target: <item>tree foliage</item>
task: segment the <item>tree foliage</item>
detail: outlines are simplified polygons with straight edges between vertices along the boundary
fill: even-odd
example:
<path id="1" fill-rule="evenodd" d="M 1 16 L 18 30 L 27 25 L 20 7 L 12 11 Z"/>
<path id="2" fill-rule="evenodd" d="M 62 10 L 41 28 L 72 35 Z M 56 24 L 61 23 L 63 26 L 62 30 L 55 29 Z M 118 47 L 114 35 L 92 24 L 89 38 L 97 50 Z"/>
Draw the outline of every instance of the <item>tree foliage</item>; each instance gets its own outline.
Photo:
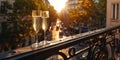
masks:
<path id="1" fill-rule="evenodd" d="M 52 22 L 56 22 L 56 20 L 58 17 L 57 11 L 55 10 L 53 6 L 49 6 L 49 9 L 48 7 L 50 18 L 49 16 L 48 20 L 51 25 Z"/>
<path id="2" fill-rule="evenodd" d="M 7 13 L 7 10 L 12 9 L 12 5 L 7 1 L 2 1 L 1 4 L 0 9 L 0 13 L 4 13 L 3 14 Z"/>
<path id="3" fill-rule="evenodd" d="M 74 25 L 78 25 L 83 23 L 87 23 L 88 25 L 89 21 L 89 18 L 93 16 L 94 16 L 95 11 L 93 10 L 95 10 L 94 6 L 95 8 L 93 1 L 89 0 L 78 0 L 83 2 L 79 2 L 81 3 L 77 6 L 77 9 L 72 9 L 69 13 L 70 20 L 72 20 L 74 24 Z"/>
<path id="4" fill-rule="evenodd" d="M 73 25 L 78 25 L 82 23 L 85 23 L 89 25 L 90 26 L 96 27 L 94 26 L 98 27 L 100 26 L 98 26 L 99 22 L 102 22 L 100 21 L 106 18 L 105 14 L 106 16 L 106 1 L 104 0 L 100 0 L 98 1 L 100 2 L 96 3 L 92 0 L 79 0 L 77 1 L 81 3 L 77 6 L 77 9 L 72 9 L 69 13 L 70 22 L 71 20 L 73 23 Z"/>
<path id="5" fill-rule="evenodd" d="M 16 14 L 25 15 L 31 14 L 32 10 L 36 8 L 35 4 L 33 0 L 21 0 L 23 1 L 19 0 L 15 0 L 14 4 L 13 8 L 14 6 L 13 10 L 14 8 L 14 11 Z"/>
<path id="6" fill-rule="evenodd" d="M 104 27 L 105 27 L 106 23 L 106 5 L 107 1 L 106 3 L 107 0 L 100 0 L 98 1 L 100 2 L 95 5 L 97 10 L 96 14 L 100 16 L 97 16 L 97 18 L 99 26 L 103 25 L 101 26 Z"/>

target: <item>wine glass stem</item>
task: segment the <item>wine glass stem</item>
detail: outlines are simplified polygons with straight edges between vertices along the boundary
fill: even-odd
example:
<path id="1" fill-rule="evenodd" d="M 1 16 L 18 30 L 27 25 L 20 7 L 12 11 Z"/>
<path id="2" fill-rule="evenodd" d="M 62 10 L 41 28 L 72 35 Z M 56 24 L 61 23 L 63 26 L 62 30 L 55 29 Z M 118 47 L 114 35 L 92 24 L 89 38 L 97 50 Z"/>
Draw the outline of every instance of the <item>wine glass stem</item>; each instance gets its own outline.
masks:
<path id="1" fill-rule="evenodd" d="M 38 37 L 36 33 L 35 38 L 35 42 L 38 43 Z"/>
<path id="2" fill-rule="evenodd" d="M 46 44 L 45 40 L 45 36 L 47 35 L 45 35 L 46 33 L 44 29 L 44 46 Z"/>

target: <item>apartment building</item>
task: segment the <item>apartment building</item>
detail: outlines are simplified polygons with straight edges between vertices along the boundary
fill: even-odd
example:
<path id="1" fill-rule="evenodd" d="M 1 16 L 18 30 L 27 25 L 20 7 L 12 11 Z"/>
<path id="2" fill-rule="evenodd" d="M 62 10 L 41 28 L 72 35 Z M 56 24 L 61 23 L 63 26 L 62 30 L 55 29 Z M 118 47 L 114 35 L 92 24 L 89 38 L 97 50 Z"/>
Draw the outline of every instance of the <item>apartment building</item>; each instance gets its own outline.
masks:
<path id="1" fill-rule="evenodd" d="M 107 18 L 106 27 L 109 27 L 114 26 L 118 24 L 120 24 L 120 0 L 107 0 Z"/>
<path id="2" fill-rule="evenodd" d="M 77 8 L 77 4 L 78 5 L 81 3 L 76 0 L 68 0 L 66 4 L 68 10 Z"/>

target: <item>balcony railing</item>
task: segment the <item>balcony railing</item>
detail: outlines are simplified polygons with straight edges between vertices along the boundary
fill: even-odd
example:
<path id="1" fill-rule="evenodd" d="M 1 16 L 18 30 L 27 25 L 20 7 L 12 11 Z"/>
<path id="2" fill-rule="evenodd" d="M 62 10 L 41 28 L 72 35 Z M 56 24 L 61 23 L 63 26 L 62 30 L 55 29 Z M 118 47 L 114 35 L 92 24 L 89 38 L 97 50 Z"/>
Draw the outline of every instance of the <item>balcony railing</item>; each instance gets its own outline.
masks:
<path id="1" fill-rule="evenodd" d="M 78 60 L 107 60 L 117 60 L 118 56 L 118 54 L 120 51 L 120 25 L 115 26 L 110 28 L 105 28 L 97 30 L 84 33 L 79 34 L 77 35 L 71 36 L 61 39 L 57 41 L 54 41 L 45 46 L 41 46 L 38 48 L 33 48 L 30 46 L 25 47 L 13 50 L 14 51 L 9 52 L 5 52 L 0 54 L 0 59 L 4 59 L 17 60 L 71 60 L 69 59 Z"/>

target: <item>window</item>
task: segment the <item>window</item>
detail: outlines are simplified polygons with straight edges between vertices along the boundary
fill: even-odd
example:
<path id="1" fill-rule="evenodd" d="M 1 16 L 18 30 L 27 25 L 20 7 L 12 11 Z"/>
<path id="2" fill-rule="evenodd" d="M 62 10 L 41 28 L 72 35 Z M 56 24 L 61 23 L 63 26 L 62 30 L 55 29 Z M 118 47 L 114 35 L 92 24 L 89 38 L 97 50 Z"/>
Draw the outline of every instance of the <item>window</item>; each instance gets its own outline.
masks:
<path id="1" fill-rule="evenodd" d="M 119 4 L 117 3 L 115 4 L 113 4 L 112 7 L 112 18 L 113 20 L 117 20 L 119 17 Z"/>

